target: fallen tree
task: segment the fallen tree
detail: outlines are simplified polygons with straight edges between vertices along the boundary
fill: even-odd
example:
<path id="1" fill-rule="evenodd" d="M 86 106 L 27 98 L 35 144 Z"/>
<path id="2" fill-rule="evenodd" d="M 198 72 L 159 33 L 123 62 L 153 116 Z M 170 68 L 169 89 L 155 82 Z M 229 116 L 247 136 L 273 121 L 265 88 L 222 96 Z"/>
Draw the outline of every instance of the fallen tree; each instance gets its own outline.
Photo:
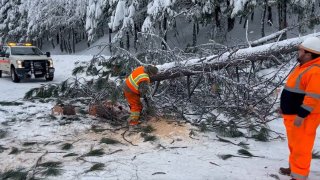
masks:
<path id="1" fill-rule="evenodd" d="M 282 84 L 295 61 L 297 46 L 306 36 L 253 47 L 225 47 L 220 45 L 212 44 L 216 49 L 206 45 L 191 53 L 176 49 L 167 48 L 167 50 L 145 47 L 146 51 L 133 54 L 126 50 L 117 47 L 117 53 L 111 57 L 97 55 L 88 63 L 79 63 L 72 73 L 76 76 L 58 85 L 47 85 L 43 87 L 34 89 L 27 94 L 26 98 L 44 95 L 67 99 L 71 97 L 75 99 L 86 97 L 92 103 L 101 102 L 107 99 L 111 99 L 115 102 L 123 100 L 120 86 L 126 76 L 132 71 L 133 67 L 145 64 L 157 64 L 161 72 L 152 78 L 152 82 L 157 82 L 153 87 L 153 100 L 157 116 L 172 116 L 179 119 L 183 119 L 199 126 L 202 130 L 213 129 L 226 136 L 241 136 L 245 134 L 238 129 L 247 129 L 250 136 L 255 136 L 261 138 L 268 136 L 267 123 L 277 118 L 279 88 Z M 86 74 L 86 78 L 78 78 L 82 74 Z M 207 55 L 203 57 L 204 51 Z M 315 36 L 320 35 L 316 32 Z"/>
<path id="2" fill-rule="evenodd" d="M 276 57 L 296 51 L 298 46 L 306 37 L 311 36 L 320 36 L 320 32 L 315 34 L 309 35 L 301 37 L 289 39 L 277 42 L 267 44 L 255 47 L 250 47 L 242 49 L 230 50 L 232 52 L 225 52 L 219 55 L 215 55 L 203 58 L 187 60 L 180 62 L 173 62 L 164 64 L 158 66 L 162 72 L 152 78 L 152 81 L 158 81 L 175 78 L 182 76 L 188 76 L 198 74 L 204 71 L 209 72 L 215 70 L 219 70 L 228 67 L 233 66 L 244 65 L 242 64 L 247 63 L 264 60 L 278 61 L 280 64 L 280 60 Z"/>

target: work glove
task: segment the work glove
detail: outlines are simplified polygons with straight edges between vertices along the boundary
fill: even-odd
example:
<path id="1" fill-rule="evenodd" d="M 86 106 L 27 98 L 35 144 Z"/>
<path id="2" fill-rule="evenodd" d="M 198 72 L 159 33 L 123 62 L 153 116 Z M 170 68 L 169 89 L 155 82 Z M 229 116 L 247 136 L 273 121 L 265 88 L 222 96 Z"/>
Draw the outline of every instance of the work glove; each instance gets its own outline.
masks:
<path id="1" fill-rule="evenodd" d="M 304 118 L 297 116 L 296 117 L 294 121 L 294 126 L 299 127 L 302 125 Z"/>
<path id="2" fill-rule="evenodd" d="M 150 88 L 147 82 L 141 82 L 139 86 L 138 90 L 140 94 L 140 97 L 143 97 L 149 94 L 150 94 Z"/>

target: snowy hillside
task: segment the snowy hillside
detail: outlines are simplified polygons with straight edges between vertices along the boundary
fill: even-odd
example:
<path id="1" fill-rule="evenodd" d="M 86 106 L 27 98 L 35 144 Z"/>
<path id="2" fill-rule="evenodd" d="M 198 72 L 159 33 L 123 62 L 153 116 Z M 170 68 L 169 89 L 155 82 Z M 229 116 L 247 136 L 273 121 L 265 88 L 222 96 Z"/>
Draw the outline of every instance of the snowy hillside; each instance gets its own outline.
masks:
<path id="1" fill-rule="evenodd" d="M 269 142 L 260 142 L 243 138 L 226 138 L 234 144 L 223 142 L 212 132 L 201 132 L 189 124 L 182 122 L 178 124 L 170 119 L 152 119 L 144 125 L 150 124 L 155 130 L 149 134 L 156 137 L 156 141 L 148 141 L 141 136 L 141 131 L 123 128 L 113 130 L 106 124 L 93 117 L 79 113 L 79 117 L 66 118 L 49 116 L 55 102 L 39 103 L 28 102 L 21 99 L 29 89 L 48 82 L 41 80 L 34 80 L 18 83 L 13 83 L 9 76 L 4 76 L 0 81 L 1 90 L 0 97 L 0 172 L 3 173 L 12 170 L 19 170 L 21 176 L 28 174 L 28 176 L 43 177 L 47 179 L 107 179 L 114 180 L 118 179 L 125 180 L 129 179 L 154 180 L 232 180 L 248 179 L 253 180 L 269 180 L 276 179 L 287 180 L 291 178 L 278 174 L 278 168 L 287 166 L 288 149 L 286 140 L 278 137 L 286 137 L 283 123 L 280 118 L 269 124 L 271 129 L 279 134 L 273 134 L 274 139 Z M 76 61 L 89 61 L 92 56 L 60 55 L 53 56 L 56 72 L 53 83 L 58 83 L 71 76 L 71 71 Z M 313 159 L 309 180 L 320 180 L 320 159 Z M 238 150 L 244 148 L 238 145 L 241 141 L 248 145 L 247 150 L 257 157 L 250 157 L 238 154 Z M 320 151 L 320 134 L 318 130 L 318 132 L 314 151 Z M 102 140 L 104 138 L 116 139 L 118 143 L 112 144 Z M 227 153 L 236 156 L 225 160 L 219 158 Z M 54 161 L 49 168 L 44 163 Z M 66 148 L 66 143 L 69 143 L 69 148 Z"/>

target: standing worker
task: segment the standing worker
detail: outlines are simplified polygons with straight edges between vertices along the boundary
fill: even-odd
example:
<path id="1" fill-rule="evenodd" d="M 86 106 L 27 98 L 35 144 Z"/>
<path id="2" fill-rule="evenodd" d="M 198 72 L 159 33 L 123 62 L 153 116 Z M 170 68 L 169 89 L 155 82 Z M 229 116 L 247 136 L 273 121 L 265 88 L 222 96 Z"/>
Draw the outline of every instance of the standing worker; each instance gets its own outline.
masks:
<path id="1" fill-rule="evenodd" d="M 279 170 L 281 174 L 287 175 L 291 175 L 292 180 L 303 180 L 307 179 L 309 173 L 312 156 L 312 152 L 317 129 L 320 122 L 320 83 L 319 85 L 320 77 L 320 39 L 316 37 L 309 37 L 302 42 L 298 48 L 298 60 L 299 64 L 290 74 L 284 89 L 281 94 L 280 107 L 284 120 L 284 124 L 286 128 L 289 149 L 290 153 L 289 158 L 289 168 L 280 168 Z"/>
<path id="2" fill-rule="evenodd" d="M 131 113 L 129 119 L 128 118 L 129 125 L 133 126 L 139 124 L 140 114 L 142 110 L 142 104 L 140 100 L 141 97 L 146 98 L 146 96 L 149 92 L 150 77 L 157 74 L 158 72 L 158 68 L 154 66 L 150 65 L 145 65 L 147 66 L 140 66 L 133 70 L 131 74 L 127 77 L 124 83 L 123 90 L 126 98 L 129 104 Z"/>

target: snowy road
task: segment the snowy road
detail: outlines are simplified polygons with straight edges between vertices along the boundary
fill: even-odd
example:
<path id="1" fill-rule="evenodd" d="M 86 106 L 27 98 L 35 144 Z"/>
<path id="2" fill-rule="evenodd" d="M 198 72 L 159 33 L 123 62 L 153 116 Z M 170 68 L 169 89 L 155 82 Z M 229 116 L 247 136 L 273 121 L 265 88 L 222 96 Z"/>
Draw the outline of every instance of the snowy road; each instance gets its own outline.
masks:
<path id="1" fill-rule="evenodd" d="M 0 80 L 0 86 L 1 92 L 0 97 L 0 101 L 11 101 L 16 100 L 22 98 L 26 92 L 32 88 L 37 87 L 42 84 L 51 83 L 58 83 L 66 79 L 71 76 L 73 67 L 74 67 L 74 63 L 78 61 L 86 61 L 90 60 L 93 56 L 86 56 L 66 55 L 57 55 L 52 57 L 54 61 L 55 71 L 55 76 L 53 81 L 51 82 L 46 82 L 43 77 L 43 79 L 32 79 L 23 81 L 20 83 L 12 83 L 10 75 L 6 74 L 3 74 L 3 76 Z"/>

